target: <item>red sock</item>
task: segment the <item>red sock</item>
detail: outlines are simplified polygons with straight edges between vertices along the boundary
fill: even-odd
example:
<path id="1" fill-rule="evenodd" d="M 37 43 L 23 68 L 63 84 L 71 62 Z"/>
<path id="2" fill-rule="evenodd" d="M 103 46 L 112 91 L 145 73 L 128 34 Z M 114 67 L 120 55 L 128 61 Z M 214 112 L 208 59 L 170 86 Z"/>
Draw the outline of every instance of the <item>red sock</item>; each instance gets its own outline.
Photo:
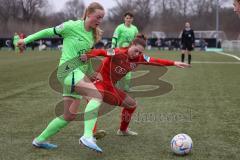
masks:
<path id="1" fill-rule="evenodd" d="M 122 131 L 126 131 L 131 120 L 133 112 L 134 112 L 136 108 L 123 108 L 122 111 L 121 117 L 121 121 L 120 130 Z"/>
<path id="2" fill-rule="evenodd" d="M 96 133 L 97 129 L 97 122 L 96 122 L 93 129 L 93 133 Z"/>

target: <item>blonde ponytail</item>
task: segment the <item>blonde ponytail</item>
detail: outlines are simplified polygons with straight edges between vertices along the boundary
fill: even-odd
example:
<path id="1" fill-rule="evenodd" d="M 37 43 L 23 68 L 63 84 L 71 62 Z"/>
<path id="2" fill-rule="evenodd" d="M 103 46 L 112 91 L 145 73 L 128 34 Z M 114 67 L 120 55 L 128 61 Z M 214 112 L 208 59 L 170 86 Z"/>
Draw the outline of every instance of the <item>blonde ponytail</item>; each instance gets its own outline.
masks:
<path id="1" fill-rule="evenodd" d="M 85 21 L 87 17 L 87 15 L 91 14 L 91 13 L 95 12 L 96 9 L 104 10 L 104 9 L 102 5 L 96 2 L 92 2 L 94 3 L 89 4 L 89 6 L 85 9 L 82 19 Z M 101 27 L 97 27 L 93 29 L 94 37 L 94 39 L 95 43 L 99 42 L 101 39 L 101 35 L 102 37 L 103 31 L 99 28 Z"/>

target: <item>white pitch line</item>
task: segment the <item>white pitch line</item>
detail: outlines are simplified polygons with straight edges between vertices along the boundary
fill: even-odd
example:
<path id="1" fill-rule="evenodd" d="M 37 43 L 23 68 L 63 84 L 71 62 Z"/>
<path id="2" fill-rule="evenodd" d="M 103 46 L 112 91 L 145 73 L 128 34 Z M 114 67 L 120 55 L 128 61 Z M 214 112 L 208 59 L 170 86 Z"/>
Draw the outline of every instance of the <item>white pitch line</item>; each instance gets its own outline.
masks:
<path id="1" fill-rule="evenodd" d="M 221 62 L 207 61 L 194 61 L 191 63 L 198 64 L 202 64 L 200 63 L 205 64 L 240 64 L 240 62 Z"/>
<path id="2" fill-rule="evenodd" d="M 223 52 L 214 52 L 222 55 L 223 55 L 232 57 L 238 60 L 239 62 L 240 60 L 240 58 L 237 56 Z"/>

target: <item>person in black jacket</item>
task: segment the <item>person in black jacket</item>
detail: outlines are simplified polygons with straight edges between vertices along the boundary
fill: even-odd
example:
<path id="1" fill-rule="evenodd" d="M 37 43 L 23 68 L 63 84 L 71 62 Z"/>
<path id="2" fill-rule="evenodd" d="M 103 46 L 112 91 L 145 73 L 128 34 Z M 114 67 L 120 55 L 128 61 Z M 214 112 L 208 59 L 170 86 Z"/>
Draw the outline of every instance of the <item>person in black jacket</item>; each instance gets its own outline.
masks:
<path id="1" fill-rule="evenodd" d="M 181 40 L 182 46 L 182 50 L 181 61 L 184 62 L 185 58 L 186 53 L 188 56 L 188 64 L 191 64 L 191 52 L 194 48 L 195 38 L 193 28 L 192 30 L 189 22 L 186 22 L 185 24 L 185 28 L 182 32 Z"/>

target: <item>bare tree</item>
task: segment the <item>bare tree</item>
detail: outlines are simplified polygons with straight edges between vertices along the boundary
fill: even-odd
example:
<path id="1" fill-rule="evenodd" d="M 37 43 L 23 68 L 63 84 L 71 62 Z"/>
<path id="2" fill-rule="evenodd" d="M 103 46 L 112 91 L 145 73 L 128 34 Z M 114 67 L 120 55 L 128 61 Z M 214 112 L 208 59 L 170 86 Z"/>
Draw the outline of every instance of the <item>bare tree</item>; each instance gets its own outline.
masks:
<path id="1" fill-rule="evenodd" d="M 65 6 L 67 7 L 65 8 L 64 12 L 67 17 L 65 18 L 70 19 L 71 19 L 75 20 L 80 18 L 83 14 L 85 7 L 85 5 L 83 1 L 77 0 L 71 0 L 67 2 L 66 2 Z"/>
<path id="2" fill-rule="evenodd" d="M 188 13 L 189 15 L 189 10 L 190 0 L 176 0 L 175 3 L 176 3 L 175 7 L 177 7 L 174 9 L 179 10 L 180 14 L 184 17 L 187 17 Z"/>
<path id="3" fill-rule="evenodd" d="M 115 0 L 116 4 L 116 6 L 110 9 L 108 13 L 109 21 L 115 24 L 116 25 L 117 25 L 123 21 L 123 17 L 124 13 L 131 11 L 132 13 L 135 9 L 134 4 L 134 0 L 126 0 L 118 1 L 120 0 Z"/>
<path id="4" fill-rule="evenodd" d="M 116 4 L 108 13 L 108 19 L 104 20 L 102 27 L 104 31 L 104 36 L 111 37 L 115 27 L 123 21 L 123 14 L 128 11 L 134 12 L 134 24 L 139 28 L 140 32 L 150 33 L 152 31 L 163 31 L 167 33 L 171 33 L 171 37 L 178 35 L 184 26 L 185 21 L 190 21 L 194 30 L 215 30 L 216 6 L 216 0 L 115 0 Z M 69 19 L 78 19 L 82 14 L 85 7 L 82 0 L 68 0 L 63 11 L 59 12 L 50 12 L 46 13 L 47 8 L 47 0 L 0 0 L 0 27 L 1 37 L 8 37 L 12 36 L 14 32 L 22 32 L 26 34 L 29 34 L 46 27 L 55 26 Z M 232 0 L 219 0 L 220 6 L 219 12 L 220 14 L 220 29 L 226 32 L 228 38 L 232 39 L 237 38 L 240 24 L 238 17 L 234 14 L 233 9 L 229 7 L 229 3 L 232 3 Z M 228 8 L 225 8 L 227 3 Z"/>
<path id="5" fill-rule="evenodd" d="M 139 0 L 134 2 L 138 5 L 136 5 L 136 11 L 135 20 L 136 24 L 140 31 L 143 31 L 146 26 L 147 28 L 147 24 L 148 26 L 150 21 L 151 21 L 153 8 L 154 3 L 151 3 L 154 1 L 144 0 Z"/>
<path id="6" fill-rule="evenodd" d="M 26 21 L 30 21 L 34 16 L 39 15 L 40 11 L 40 9 L 44 7 L 47 3 L 47 1 L 45 0 L 18 0 L 19 2 L 20 7 L 22 11 L 22 19 Z"/>
<path id="7" fill-rule="evenodd" d="M 9 20 L 11 17 L 17 15 L 13 13 L 16 13 L 17 9 L 16 7 L 17 5 L 17 0 L 0 0 L 0 18 L 3 23 L 3 24 L 7 24 Z"/>
<path id="8" fill-rule="evenodd" d="M 131 11 L 134 15 L 134 22 L 140 31 L 143 31 L 146 26 L 147 26 L 151 19 L 152 8 L 153 6 L 153 1 L 145 0 L 122 0 L 121 2 L 118 0 L 116 0 L 117 5 L 111 9 L 110 8 L 109 15 L 109 20 L 113 22 L 114 24 L 118 24 L 122 21 L 124 13 Z"/>

